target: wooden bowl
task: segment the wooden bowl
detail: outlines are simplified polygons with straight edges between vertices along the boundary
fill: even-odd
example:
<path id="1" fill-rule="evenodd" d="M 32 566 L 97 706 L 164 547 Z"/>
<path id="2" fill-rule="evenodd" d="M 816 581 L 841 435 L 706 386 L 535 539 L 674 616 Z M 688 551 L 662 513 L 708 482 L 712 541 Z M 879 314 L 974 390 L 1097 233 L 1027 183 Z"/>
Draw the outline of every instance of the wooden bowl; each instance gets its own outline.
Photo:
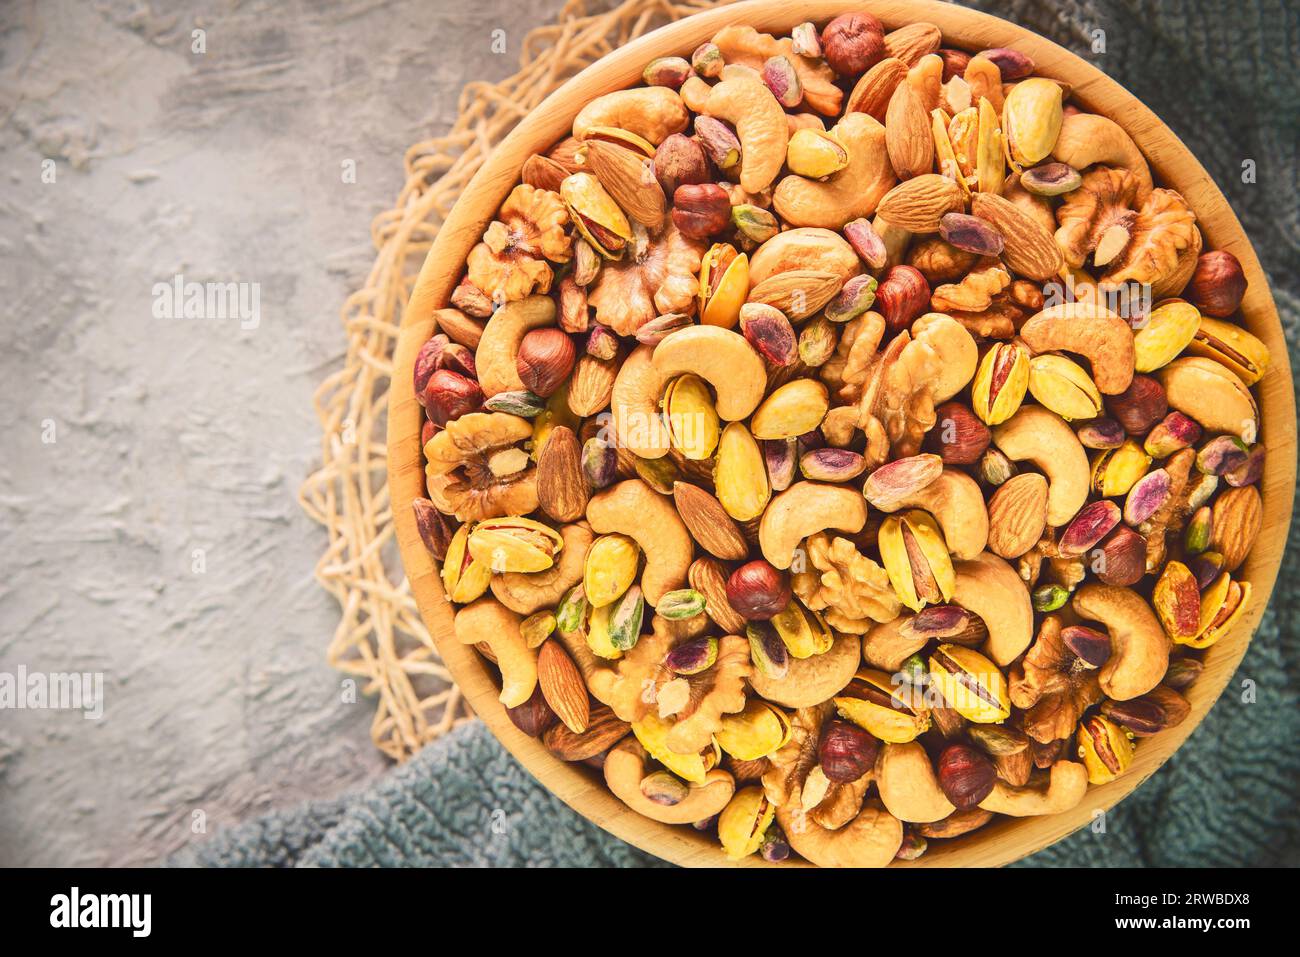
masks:
<path id="1" fill-rule="evenodd" d="M 445 662 L 477 714 L 532 774 L 577 812 L 622 839 L 676 864 L 715 866 L 727 863 L 714 839 L 684 827 L 659 824 L 633 812 L 607 790 L 600 774 L 589 767 L 561 762 L 512 724 L 499 702 L 496 672 L 474 650 L 455 641 L 451 611 L 434 565 L 418 535 L 410 502 L 425 493 L 420 438 L 423 412 L 413 393 L 412 368 L 418 349 L 434 332 L 433 310 L 446 306 L 470 251 L 517 180 L 524 160 L 567 135 L 576 112 L 597 95 L 638 84 L 644 64 L 661 55 L 687 55 L 727 23 L 743 23 L 780 36 L 805 19 L 820 24 L 847 10 L 868 9 L 892 29 L 917 21 L 930 21 L 942 29 L 945 45 L 971 50 L 1010 46 L 1033 57 L 1039 74 L 1069 82 L 1076 104 L 1117 120 L 1140 146 L 1158 180 L 1182 193 L 1196 212 L 1208 249 L 1227 249 L 1240 259 L 1250 284 L 1240 311 L 1246 326 L 1270 347 L 1273 362 L 1256 390 L 1268 454 L 1262 483 L 1264 526 L 1243 572 L 1254 588 L 1254 600 L 1237 625 L 1206 654 L 1204 672 L 1188 692 L 1192 713 L 1181 725 L 1142 742 L 1130 771 L 1112 783 L 1092 789 L 1074 810 L 1048 817 L 1001 820 L 957 841 L 936 841 L 913 866 L 993 866 L 1011 862 L 1055 842 L 1090 821 L 1096 811 L 1114 805 L 1155 771 L 1182 743 L 1206 715 L 1239 664 L 1274 586 L 1290 522 L 1296 473 L 1295 406 L 1287 349 L 1267 283 L 1254 252 L 1229 204 L 1199 162 L 1151 110 L 1089 63 L 1042 37 L 994 16 L 931 0 L 862 0 L 855 2 L 752 0 L 691 16 L 638 39 L 584 70 L 543 102 L 500 144 L 454 205 L 423 267 L 400 330 L 388 410 L 389 489 L 400 551 L 418 606 Z M 764 865 L 755 854 L 743 863 Z"/>

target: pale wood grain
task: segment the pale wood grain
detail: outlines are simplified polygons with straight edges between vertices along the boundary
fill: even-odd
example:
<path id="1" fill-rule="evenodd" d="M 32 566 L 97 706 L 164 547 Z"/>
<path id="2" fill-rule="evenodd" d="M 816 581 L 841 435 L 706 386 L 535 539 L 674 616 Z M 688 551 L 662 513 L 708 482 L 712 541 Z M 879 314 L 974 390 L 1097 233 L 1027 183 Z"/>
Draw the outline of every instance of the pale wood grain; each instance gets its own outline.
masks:
<path id="1" fill-rule="evenodd" d="M 941 27 L 947 45 L 974 50 L 1013 46 L 1034 58 L 1040 74 L 1068 81 L 1080 106 L 1110 116 L 1127 129 L 1147 157 L 1157 178 L 1183 194 L 1197 213 L 1208 249 L 1228 249 L 1241 260 L 1250 285 L 1241 309 L 1247 327 L 1269 345 L 1274 362 L 1257 388 L 1268 455 L 1262 488 L 1265 513 L 1264 528 L 1243 572 L 1254 588 L 1255 602 L 1232 631 L 1208 652 L 1204 674 L 1188 692 L 1193 712 L 1182 725 L 1141 743 L 1132 769 L 1116 782 L 1090 789 L 1081 807 L 1052 817 L 1001 821 L 957 842 L 932 842 L 929 852 L 911 866 L 997 866 L 1021 858 L 1089 823 L 1096 811 L 1111 807 L 1155 771 L 1201 722 L 1236 670 L 1273 588 L 1289 528 L 1296 474 L 1295 411 L 1287 349 L 1265 277 L 1247 237 L 1218 187 L 1178 138 L 1145 106 L 1094 67 L 1048 40 L 1004 20 L 932 0 L 854 3 L 753 0 L 685 19 L 639 39 L 579 74 L 540 105 L 496 150 L 453 209 L 428 256 L 403 319 L 388 410 L 389 484 L 400 551 L 417 603 L 443 657 L 471 705 L 503 743 L 543 785 L 596 824 L 644 850 L 681 865 L 719 866 L 728 864 L 712 840 L 688 828 L 660 825 L 631 811 L 606 790 L 598 772 L 559 761 L 513 726 L 498 701 L 494 671 L 471 649 L 453 640 L 450 611 L 431 560 L 418 537 L 410 502 L 424 493 L 419 437 L 423 413 L 413 394 L 411 372 L 416 352 L 434 331 L 432 312 L 446 304 L 470 250 L 514 183 L 524 160 L 567 134 L 577 110 L 597 95 L 638 83 L 643 65 L 656 56 L 687 54 L 727 23 L 743 22 L 780 35 L 805 19 L 820 23 L 847 9 L 870 9 L 890 28 L 924 19 Z M 764 866 L 755 855 L 743 864 Z"/>

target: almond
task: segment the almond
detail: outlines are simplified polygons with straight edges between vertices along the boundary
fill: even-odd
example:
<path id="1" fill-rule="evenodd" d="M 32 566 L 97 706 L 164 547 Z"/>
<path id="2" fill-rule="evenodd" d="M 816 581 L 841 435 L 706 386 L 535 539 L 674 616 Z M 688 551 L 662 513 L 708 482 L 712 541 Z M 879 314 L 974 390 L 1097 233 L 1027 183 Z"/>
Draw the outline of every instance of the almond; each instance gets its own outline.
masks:
<path id="1" fill-rule="evenodd" d="M 581 448 L 573 431 L 566 426 L 557 426 L 552 431 L 538 460 L 536 477 L 538 498 L 541 509 L 552 519 L 558 522 L 574 522 L 584 516 L 589 496 L 589 492 L 581 466 Z"/>
<path id="2" fill-rule="evenodd" d="M 1038 473 L 1027 472 L 1013 477 L 998 488 L 989 502 L 989 526 L 988 549 L 1004 559 L 1015 559 L 1025 554 L 1038 543 L 1046 526 L 1048 490 L 1048 484 L 1044 476 Z"/>
<path id="3" fill-rule="evenodd" d="M 569 730 L 579 735 L 587 730 L 590 718 L 590 702 L 585 682 L 579 670 L 565 649 L 556 641 L 552 639 L 543 643 L 539 650 L 537 663 L 538 681 L 545 701 Z"/>
<path id="4" fill-rule="evenodd" d="M 877 63 L 860 78 L 850 95 L 845 112 L 858 112 L 867 113 L 880 122 L 884 123 L 888 105 L 895 89 L 907 77 L 908 67 L 901 59 L 889 57 Z"/>
<path id="5" fill-rule="evenodd" d="M 603 753 L 628 734 L 631 729 L 630 723 L 620 720 L 608 707 L 601 705 L 591 710 L 585 731 L 575 732 L 563 724 L 556 724 L 543 734 L 543 743 L 552 754 L 565 761 L 584 761 Z"/>
<path id="6" fill-rule="evenodd" d="M 587 139 L 584 147 L 583 160 L 621 209 L 630 217 L 655 232 L 662 226 L 667 211 L 667 198 L 655 177 L 650 159 L 623 146 L 597 139 Z"/>
<path id="7" fill-rule="evenodd" d="M 569 384 L 568 401 L 569 408 L 575 415 L 585 418 L 605 409 L 609 404 L 615 380 L 620 364 L 618 355 L 607 361 L 588 354 L 584 354 L 577 361 Z"/>
<path id="8" fill-rule="evenodd" d="M 1004 241 L 1002 259 L 1011 271 L 1026 278 L 1040 282 L 1058 277 L 1065 264 L 1064 256 L 1053 235 L 1040 223 L 1010 200 L 995 194 L 980 192 L 972 198 L 972 214 L 988 222 L 1001 233 Z"/>
<path id="9" fill-rule="evenodd" d="M 816 270 L 796 269 L 780 273 L 758 283 L 750 290 L 747 301 L 768 304 L 778 309 L 794 322 L 807 318 L 825 306 L 840 290 L 845 278 L 838 273 Z"/>
<path id="10" fill-rule="evenodd" d="M 1260 493 L 1254 485 L 1226 489 L 1215 501 L 1212 511 L 1212 532 L 1211 549 L 1223 555 L 1223 570 L 1230 572 L 1242 564 L 1253 545 L 1262 525 L 1262 503 Z"/>
<path id="11" fill-rule="evenodd" d="M 673 486 L 673 495 L 677 511 L 693 537 L 702 548 L 719 559 L 728 560 L 742 560 L 748 553 L 747 543 L 734 521 L 726 512 L 718 500 L 706 490 L 685 482 L 676 482 Z"/>
<path id="12" fill-rule="evenodd" d="M 887 154 L 896 174 L 900 180 L 907 180 L 932 170 L 934 159 L 934 143 L 929 119 L 920 99 L 909 83 L 900 83 L 895 89 L 888 104 L 885 123 Z"/>
<path id="13" fill-rule="evenodd" d="M 905 26 L 886 34 L 884 38 L 886 56 L 899 59 L 909 67 L 913 66 L 924 56 L 938 52 L 942 39 L 940 28 L 929 22 L 916 22 Z"/>
<path id="14" fill-rule="evenodd" d="M 536 188 L 558 192 L 561 182 L 569 175 L 569 171 L 561 164 L 550 158 L 535 153 L 524 162 L 521 173 L 521 179 L 525 183 Z"/>
<path id="15" fill-rule="evenodd" d="M 934 173 L 924 173 L 895 186 L 881 200 L 877 209 L 878 215 L 892 225 L 913 233 L 938 233 L 942 216 L 949 212 L 960 211 L 964 208 L 964 195 L 961 188 L 955 181 Z"/>
<path id="16" fill-rule="evenodd" d="M 692 588 L 704 595 L 706 600 L 706 613 L 725 633 L 744 635 L 745 620 L 729 603 L 726 593 L 726 583 L 728 575 L 724 568 L 717 560 L 710 558 L 699 558 L 693 562 L 688 571 L 688 580 Z"/>

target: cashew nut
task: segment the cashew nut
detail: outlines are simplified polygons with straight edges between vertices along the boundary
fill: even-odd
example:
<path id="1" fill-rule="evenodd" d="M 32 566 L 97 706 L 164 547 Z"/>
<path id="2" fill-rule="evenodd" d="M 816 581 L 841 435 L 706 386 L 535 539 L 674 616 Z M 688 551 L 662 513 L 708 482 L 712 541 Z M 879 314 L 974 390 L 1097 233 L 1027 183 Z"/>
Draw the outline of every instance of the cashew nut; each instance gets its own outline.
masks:
<path id="1" fill-rule="evenodd" d="M 590 529 L 585 522 L 565 525 L 559 530 L 564 542 L 555 564 L 543 571 L 532 573 L 509 572 L 492 576 L 491 590 L 500 603 L 520 615 L 528 615 L 542 609 L 554 608 L 568 590 L 583 579 L 586 552 L 594 537 Z"/>
<path id="2" fill-rule="evenodd" d="M 1054 158 L 1079 170 L 1097 164 L 1128 169 L 1138 181 L 1137 202 L 1141 205 L 1152 191 L 1153 181 L 1148 163 L 1134 141 L 1123 128 L 1109 118 L 1095 114 L 1078 113 L 1066 115 L 1063 119 L 1053 152 Z"/>
<path id="3" fill-rule="evenodd" d="M 1015 787 L 999 779 L 988 797 L 978 805 L 982 809 L 1015 817 L 1031 816 L 1060 813 L 1069 810 L 1078 805 L 1083 798 L 1088 786 L 1087 771 L 1081 763 L 1061 759 L 1052 765 L 1047 790 L 1031 786 Z"/>
<path id="4" fill-rule="evenodd" d="M 982 649 L 983 653 L 1000 666 L 1006 667 L 1029 646 L 1033 637 L 1033 610 L 1029 591 L 1013 567 L 992 552 L 983 552 L 973 560 L 960 562 L 954 566 L 955 584 L 952 600 L 982 618 L 988 630 L 988 637 Z"/>
<path id="5" fill-rule="evenodd" d="M 666 382 L 652 364 L 655 346 L 641 345 L 630 353 L 617 374 L 611 393 L 611 424 L 617 444 L 646 459 L 661 458 L 668 453 L 670 445 L 669 433 L 660 415 L 658 401 Z"/>
<path id="6" fill-rule="evenodd" d="M 1077 301 L 1058 304 L 1040 312 L 1025 323 L 1020 330 L 1020 338 L 1037 354 L 1062 350 L 1081 355 L 1089 361 L 1094 382 L 1102 393 L 1114 395 L 1124 392 L 1131 384 L 1134 367 L 1134 347 L 1132 330 L 1127 322 L 1102 305 L 1094 302 Z"/>
<path id="7" fill-rule="evenodd" d="M 522 339 L 530 330 L 554 324 L 556 314 L 555 300 L 547 296 L 534 295 L 508 302 L 495 311 L 486 323 L 475 354 L 478 380 L 485 396 L 489 398 L 499 393 L 509 391 L 523 391 L 525 387 L 517 372 L 516 359 Z"/>
<path id="8" fill-rule="evenodd" d="M 1040 406 L 1022 406 L 1009 420 L 993 428 L 993 443 L 1012 461 L 1029 461 L 1046 475 L 1049 481 L 1047 519 L 1049 526 L 1058 527 L 1070 521 L 1087 500 L 1090 484 L 1090 474 L 1087 456 L 1075 433 L 1058 415 Z"/>
<path id="9" fill-rule="evenodd" d="M 521 617 L 508 609 L 493 598 L 484 596 L 461 608 L 455 615 L 454 628 L 457 639 L 463 644 L 472 645 L 486 643 L 501 673 L 502 687 L 499 699 L 506 707 L 516 707 L 526 702 L 531 696 L 537 684 L 537 651 L 529 648 L 520 632 Z"/>
<path id="10" fill-rule="evenodd" d="M 989 521 L 983 495 L 977 482 L 965 473 L 955 469 L 945 469 L 938 477 L 921 489 L 904 498 L 885 511 L 894 512 L 902 509 L 919 508 L 931 513 L 941 528 L 947 547 L 953 558 L 960 560 L 975 559 L 986 547 L 989 530 Z"/>
<path id="11" fill-rule="evenodd" d="M 805 658 L 790 658 L 788 670 L 784 678 L 774 679 L 756 670 L 749 676 L 749 682 L 754 691 L 766 700 L 790 708 L 812 707 L 828 701 L 847 686 L 853 678 L 859 666 L 859 644 L 855 636 L 836 633 L 832 646 L 826 652 Z"/>
<path id="12" fill-rule="evenodd" d="M 795 228 L 781 232 L 758 247 L 749 259 L 749 282 L 753 287 L 778 274 L 796 270 L 805 270 L 834 273 L 845 280 L 861 273 L 861 261 L 849 243 L 833 230 L 818 228 Z"/>
<path id="13" fill-rule="evenodd" d="M 650 800 L 641 791 L 640 783 L 646 775 L 647 751 L 632 737 L 628 737 L 609 751 L 603 765 L 605 780 L 610 790 L 633 810 L 646 817 L 667 824 L 687 824 L 708 819 L 722 810 L 732 797 L 735 787 L 733 776 L 720 768 L 707 772 L 703 784 L 691 784 L 685 798 L 673 805 L 663 805 Z"/>
<path id="14" fill-rule="evenodd" d="M 667 87 L 640 87 L 611 92 L 598 97 L 586 105 L 575 118 L 572 129 L 574 138 L 582 139 L 591 127 L 612 127 L 637 134 L 657 146 L 671 134 L 684 132 L 690 122 L 686 107 L 678 93 Z"/>
<path id="15" fill-rule="evenodd" d="M 1084 619 L 1094 620 L 1103 624 L 1110 637 L 1112 654 L 1099 673 L 1099 684 L 1107 696 L 1116 701 L 1123 701 L 1141 696 L 1157 686 L 1164 676 L 1168 666 L 1170 640 L 1148 603 L 1136 592 L 1128 588 L 1101 584 L 1088 584 L 1077 590 L 1072 601 L 1073 610 Z"/>
<path id="16" fill-rule="evenodd" d="M 641 547 L 646 559 L 641 584 L 646 602 L 653 606 L 668 592 L 684 586 L 693 551 L 692 541 L 670 498 L 660 495 L 640 479 L 630 479 L 609 487 L 596 494 L 588 503 L 587 518 L 592 530 L 599 534 L 619 533 L 629 536 Z"/>
<path id="17" fill-rule="evenodd" d="M 924 747 L 915 741 L 904 744 L 885 743 L 876 764 L 876 778 L 881 801 L 890 814 L 902 821 L 910 823 L 930 823 L 944 819 L 956 810 L 941 789 L 931 761 Z"/>
<path id="18" fill-rule="evenodd" d="M 775 178 L 784 164 L 789 133 L 785 112 L 770 90 L 761 81 L 742 76 L 730 76 L 717 84 L 710 92 L 705 111 L 707 115 L 730 122 L 734 126 L 741 145 L 740 185 L 748 192 L 757 193 L 767 188 Z"/>
<path id="19" fill-rule="evenodd" d="M 863 660 L 872 667 L 890 674 L 896 673 L 907 658 L 923 649 L 929 640 L 926 636 L 908 637 L 901 634 L 901 627 L 914 616 L 902 614 L 888 622 L 875 624 L 862 636 L 861 646 Z"/>
<path id="20" fill-rule="evenodd" d="M 860 531 L 867 519 L 867 505 L 862 495 L 851 488 L 801 481 L 779 494 L 770 502 L 760 521 L 759 542 L 765 559 L 778 569 L 788 569 L 792 564 L 795 550 L 805 538 L 820 531 L 831 529 L 852 533 Z"/>
<path id="21" fill-rule="evenodd" d="M 937 405 L 949 400 L 964 388 L 975 375 L 979 358 L 978 347 L 972 334 L 958 321 L 943 313 L 928 313 L 916 319 L 911 328 L 913 340 L 929 343 L 944 360 L 935 378 L 933 402 Z"/>
<path id="22" fill-rule="evenodd" d="M 653 359 L 654 370 L 664 384 L 677 375 L 692 373 L 698 375 L 712 386 L 716 395 L 715 409 L 724 421 L 736 421 L 749 417 L 761 400 L 767 384 L 766 371 L 761 357 L 739 333 L 718 326 L 694 325 L 669 334 L 654 348 Z"/>
<path id="23" fill-rule="evenodd" d="M 821 227 L 838 230 L 851 220 L 871 216 L 882 198 L 897 182 L 886 150 L 884 125 L 866 113 L 847 113 L 830 132 L 845 145 L 849 155 L 849 164 L 822 183 L 792 174 L 780 180 L 773 193 L 773 206 L 784 220 L 794 226 Z"/>
<path id="24" fill-rule="evenodd" d="M 1212 359 L 1192 356 L 1174 360 L 1157 373 L 1170 406 L 1195 420 L 1209 433 L 1225 433 L 1243 437 L 1248 442 L 1254 442 L 1258 435 L 1258 409 L 1249 388 L 1232 370 Z"/>
<path id="25" fill-rule="evenodd" d="M 874 868 L 886 866 L 892 862 L 902 844 L 903 824 L 873 801 L 868 801 L 854 820 L 839 830 L 828 830 L 810 821 L 794 807 L 777 808 L 776 817 L 791 847 L 808 861 L 820 867 Z"/>

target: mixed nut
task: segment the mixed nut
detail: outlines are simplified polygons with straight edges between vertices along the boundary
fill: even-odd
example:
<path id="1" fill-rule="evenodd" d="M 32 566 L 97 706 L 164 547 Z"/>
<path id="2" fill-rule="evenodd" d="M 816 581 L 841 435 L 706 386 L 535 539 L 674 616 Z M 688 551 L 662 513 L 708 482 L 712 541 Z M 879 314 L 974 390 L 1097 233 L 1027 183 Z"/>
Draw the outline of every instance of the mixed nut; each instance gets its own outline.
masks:
<path id="1" fill-rule="evenodd" d="M 690 54 L 648 63 L 642 86 L 597 97 L 575 119 L 571 136 L 532 158 L 481 240 L 415 367 L 415 391 L 424 407 L 428 497 L 414 503 L 420 531 L 455 609 L 455 635 L 496 663 L 511 720 L 562 759 L 601 766 L 611 792 L 648 818 L 714 831 L 728 858 L 801 856 L 819 865 L 883 865 L 980 828 L 994 816 L 1060 813 L 1128 769 L 1140 740 L 1182 722 L 1203 654 L 1249 606 L 1251 585 L 1237 576 L 1261 526 L 1259 413 L 1251 388 L 1268 369 L 1268 348 L 1234 321 L 1247 281 L 1231 252 L 1207 250 L 1186 199 L 1156 184 L 1140 151 L 1119 124 L 1070 103 L 1070 90 L 1015 49 L 952 50 L 927 22 L 887 32 L 873 15 L 853 12 L 782 38 L 730 25 Z"/>

